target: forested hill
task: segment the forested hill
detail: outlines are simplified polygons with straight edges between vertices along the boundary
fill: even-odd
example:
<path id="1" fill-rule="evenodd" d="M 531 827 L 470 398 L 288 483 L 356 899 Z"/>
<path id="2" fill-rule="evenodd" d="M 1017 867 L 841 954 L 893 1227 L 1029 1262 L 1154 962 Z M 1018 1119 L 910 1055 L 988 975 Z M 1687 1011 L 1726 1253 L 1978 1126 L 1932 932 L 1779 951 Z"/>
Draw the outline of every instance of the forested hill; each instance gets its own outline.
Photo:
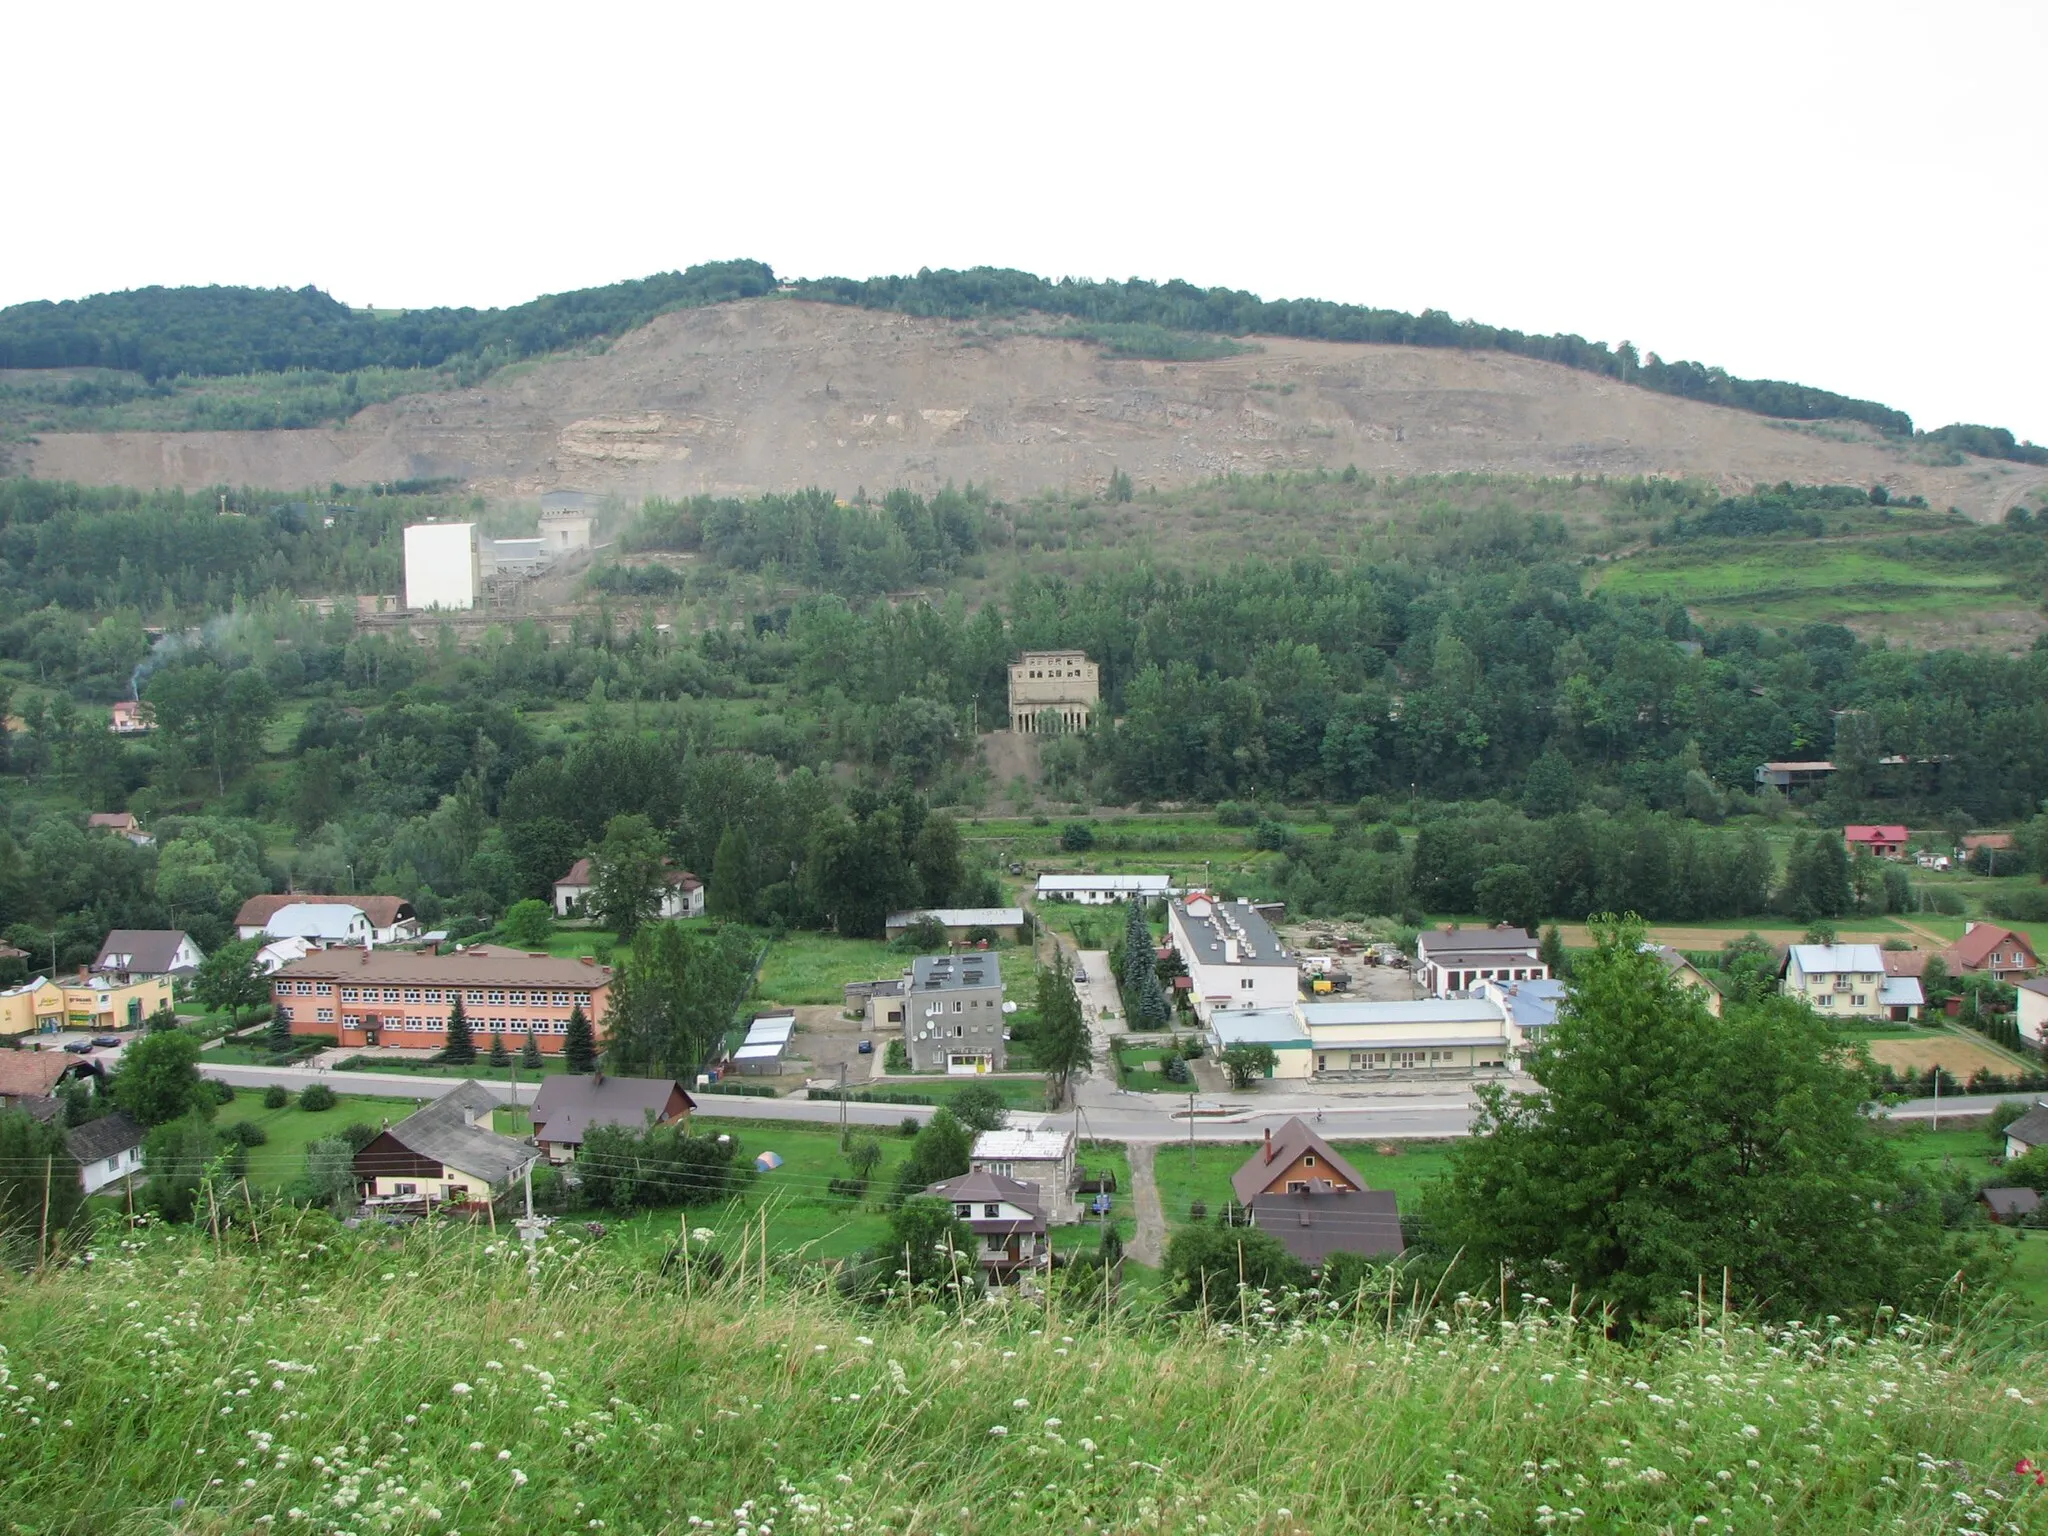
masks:
<path id="1" fill-rule="evenodd" d="M 147 288 L 58 303 L 32 302 L 0 310 L 0 369 L 102 367 L 137 372 L 149 380 L 305 370 L 344 373 L 366 368 L 439 368 L 459 360 L 505 362 L 624 333 L 668 311 L 766 294 L 777 282 L 765 262 L 734 260 L 541 298 L 508 309 L 434 308 L 387 313 L 349 308 L 316 289 Z M 1907 412 L 1790 381 L 1744 379 L 1699 362 L 1674 361 L 1570 334 L 1534 335 L 1428 310 L 1420 314 L 1310 299 L 1268 300 L 1242 290 L 1197 287 L 1186 282 L 1050 280 L 1012 269 L 984 268 L 857 280 L 829 277 L 787 284 L 798 297 L 949 320 L 1041 314 L 1070 322 L 1068 333 L 1130 356 L 1203 356 L 1201 338 L 1258 335 L 1501 352 L 1548 361 L 1667 394 L 1778 418 L 1858 421 L 1892 437 L 1913 436 L 1979 456 L 2048 465 L 2048 449 L 2018 441 L 2008 429 L 1960 423 L 1917 434 Z"/>

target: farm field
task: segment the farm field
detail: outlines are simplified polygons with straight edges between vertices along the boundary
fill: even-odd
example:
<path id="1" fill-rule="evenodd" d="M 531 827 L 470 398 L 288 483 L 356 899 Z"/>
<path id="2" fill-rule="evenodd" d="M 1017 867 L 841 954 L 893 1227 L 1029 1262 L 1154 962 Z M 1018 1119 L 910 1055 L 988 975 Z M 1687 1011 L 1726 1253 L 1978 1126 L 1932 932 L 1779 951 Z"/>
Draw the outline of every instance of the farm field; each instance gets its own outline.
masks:
<path id="1" fill-rule="evenodd" d="M 1966 1080 L 1979 1070 L 1995 1074 L 2009 1074 L 2017 1069 L 2010 1057 L 1979 1040 L 1944 1032 L 1921 1032 L 1915 1037 L 1872 1038 L 1865 1043 L 1874 1061 L 1898 1069 L 1927 1070 L 1937 1065 L 1950 1075 Z"/>
<path id="2" fill-rule="evenodd" d="M 842 1004 L 846 982 L 897 976 L 908 964 L 907 956 L 894 952 L 884 941 L 847 939 L 812 933 L 792 933 L 771 945 L 753 993 L 759 1002 L 792 1005 Z"/>

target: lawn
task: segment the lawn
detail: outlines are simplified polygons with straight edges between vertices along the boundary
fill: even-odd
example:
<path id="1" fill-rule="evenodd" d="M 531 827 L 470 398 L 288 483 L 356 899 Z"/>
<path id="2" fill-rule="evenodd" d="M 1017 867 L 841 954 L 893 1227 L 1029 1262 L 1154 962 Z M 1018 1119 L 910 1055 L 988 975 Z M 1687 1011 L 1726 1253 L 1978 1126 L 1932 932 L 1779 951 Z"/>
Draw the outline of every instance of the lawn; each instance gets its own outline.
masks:
<path id="1" fill-rule="evenodd" d="M 1724 620 L 1751 622 L 1842 622 L 1857 618 L 1896 616 L 1923 610 L 1948 615 L 1974 607 L 2010 606 L 2014 600 L 2010 572 L 2002 568 L 1913 558 L 1856 541 L 1800 546 L 1795 559 L 1788 548 L 1748 543 L 1703 542 L 1655 549 L 1609 564 L 1598 578 L 1598 586 L 1624 596 L 1671 596 Z"/>
<path id="2" fill-rule="evenodd" d="M 1209 1218 L 1214 1218 L 1232 1197 L 1230 1177 L 1257 1149 L 1258 1142 L 1226 1143 L 1202 1142 L 1193 1146 L 1161 1144 L 1155 1157 L 1155 1175 L 1169 1229 L 1187 1224 L 1192 1201 L 1204 1201 Z M 1381 1143 L 1336 1141 L 1331 1144 L 1355 1165 L 1368 1187 L 1395 1191 L 1404 1214 L 1413 1210 L 1424 1185 L 1448 1168 L 1449 1144 L 1438 1142 Z M 1392 1149 L 1392 1155 L 1383 1155 L 1374 1149 L 1382 1145 Z"/>
<path id="3" fill-rule="evenodd" d="M 247 1153 L 247 1176 L 254 1187 L 275 1190 L 291 1187 L 303 1174 L 305 1147 L 312 1141 L 337 1134 L 343 1126 L 359 1121 L 377 1127 L 403 1119 L 439 1092 L 422 1097 L 417 1103 L 395 1098 L 343 1095 L 328 1111 L 310 1111 L 299 1108 L 296 1097 L 285 1108 L 265 1109 L 262 1089 L 241 1088 L 233 1101 L 221 1106 L 213 1124 L 220 1129 L 242 1122 L 253 1122 L 264 1130 L 269 1140 Z"/>
<path id="4" fill-rule="evenodd" d="M 791 933 L 771 945 L 753 993 L 757 1000 L 789 1006 L 843 1004 L 846 982 L 896 977 L 908 966 L 908 956 L 892 951 L 886 941 L 853 940 L 812 933 Z"/>
<path id="5" fill-rule="evenodd" d="M 1959 1168 L 1974 1178 L 1984 1178 L 1993 1172 L 1992 1156 L 2003 1149 L 2003 1138 L 1994 1139 L 1982 1126 L 1933 1130 L 1923 1122 L 1897 1122 L 1890 1138 L 1902 1161 L 1909 1168 L 1934 1173 Z"/>
<path id="6" fill-rule="evenodd" d="M 1195 1091 L 1195 1084 L 1175 1082 L 1165 1077 L 1158 1068 L 1168 1052 L 1160 1047 L 1135 1047 L 1119 1045 L 1114 1048 L 1120 1086 L 1133 1091 L 1185 1094 Z"/>
<path id="7" fill-rule="evenodd" d="M 1041 1111 L 1046 1110 L 1045 1079 L 1037 1076 L 984 1076 L 906 1075 L 898 1074 L 865 1085 L 851 1084 L 850 1089 L 857 1094 L 865 1089 L 881 1095 L 898 1094 L 911 1096 L 902 1102 L 912 1102 L 920 1098 L 939 1104 L 948 1104 L 961 1093 L 977 1086 L 994 1090 L 1011 1110 Z M 887 1102 L 886 1097 L 874 1102 Z"/>

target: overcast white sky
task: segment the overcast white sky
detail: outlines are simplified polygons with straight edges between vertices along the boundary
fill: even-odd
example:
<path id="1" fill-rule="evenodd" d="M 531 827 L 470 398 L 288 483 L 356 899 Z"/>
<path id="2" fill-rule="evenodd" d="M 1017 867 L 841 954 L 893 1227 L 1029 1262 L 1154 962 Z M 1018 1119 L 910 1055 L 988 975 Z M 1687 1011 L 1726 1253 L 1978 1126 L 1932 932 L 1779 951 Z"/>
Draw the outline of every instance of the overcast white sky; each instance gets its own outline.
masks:
<path id="1" fill-rule="evenodd" d="M 2048 3 L 1510 3 L 885 5 L 495 4 L 183 4 L 12 7 L 0 304 L 156 283 L 314 284 L 353 304 L 495 304 L 729 256 L 757 256 L 785 275 L 871 274 L 987 263 L 1058 275 L 1167 278 L 1473 317 L 1530 331 L 1560 330 L 1883 400 L 1930 427 L 1957 419 L 1999 424 L 2046 443 Z"/>

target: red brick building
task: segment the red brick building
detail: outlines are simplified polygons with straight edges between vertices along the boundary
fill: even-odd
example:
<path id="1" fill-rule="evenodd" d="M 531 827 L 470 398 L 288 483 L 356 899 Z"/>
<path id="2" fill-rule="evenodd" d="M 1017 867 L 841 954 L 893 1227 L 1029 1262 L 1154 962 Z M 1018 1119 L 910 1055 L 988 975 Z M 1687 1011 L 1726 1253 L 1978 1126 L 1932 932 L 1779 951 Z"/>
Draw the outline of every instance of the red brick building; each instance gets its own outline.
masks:
<path id="1" fill-rule="evenodd" d="M 296 1036 L 333 1036 L 342 1046 L 444 1047 L 447 1013 L 460 997 L 473 1040 L 483 1050 L 494 1032 L 511 1048 L 519 1048 L 529 1032 L 545 1054 L 563 1050 L 571 1008 L 581 1007 L 599 1042 L 604 1038 L 612 969 L 585 958 L 538 955 L 500 947 L 474 946 L 450 955 L 342 948 L 318 951 L 284 965 L 272 978 L 273 1004 Z"/>

